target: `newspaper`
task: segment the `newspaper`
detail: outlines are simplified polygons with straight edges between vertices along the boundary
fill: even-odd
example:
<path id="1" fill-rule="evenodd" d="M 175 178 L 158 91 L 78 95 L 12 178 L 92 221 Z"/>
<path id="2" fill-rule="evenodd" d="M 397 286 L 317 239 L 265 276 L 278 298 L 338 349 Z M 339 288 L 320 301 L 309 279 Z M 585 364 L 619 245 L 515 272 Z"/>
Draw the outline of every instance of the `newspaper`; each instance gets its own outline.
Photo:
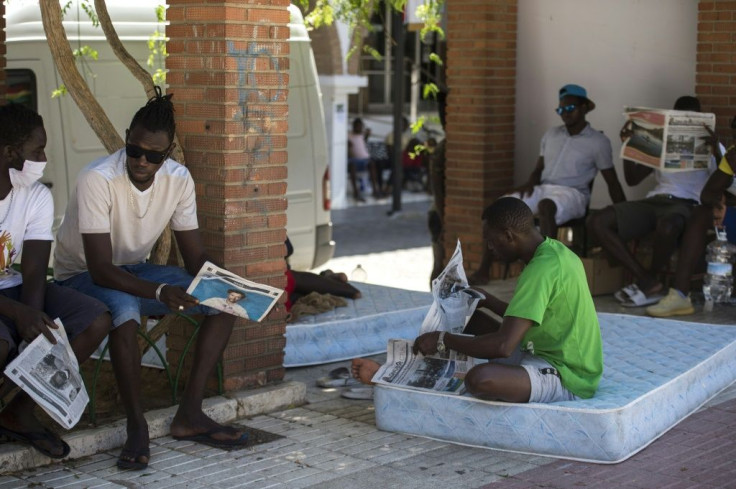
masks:
<path id="1" fill-rule="evenodd" d="M 465 375 L 474 365 L 487 361 L 473 358 L 455 351 L 449 350 L 444 353 L 425 356 L 412 354 L 413 341 L 398 339 L 390 339 L 388 343 L 387 360 L 376 373 L 372 380 L 376 383 L 462 395 L 465 391 L 464 382 Z M 420 334 L 435 331 L 442 331 L 458 334 L 462 332 L 482 297 L 481 293 L 469 288 L 464 268 L 460 242 L 458 241 L 455 251 L 444 270 L 432 283 L 433 303 L 422 324 Z"/>
<path id="2" fill-rule="evenodd" d="M 388 343 L 387 360 L 376 373 L 372 379 L 373 383 L 389 385 L 461 395 L 465 392 L 464 378 L 468 371 L 477 364 L 486 362 L 451 350 L 444 353 L 425 356 L 412 354 L 413 341 L 398 339 L 390 339 Z"/>
<path id="3" fill-rule="evenodd" d="M 472 315 L 479 301 L 483 296 L 475 290 L 470 289 L 463 265 L 463 257 L 459 239 L 454 253 L 443 271 L 432 282 L 432 288 L 433 302 L 421 326 L 420 334 L 435 331 L 444 331 L 454 333 L 461 333 Z"/>
<path id="4" fill-rule="evenodd" d="M 79 365 L 70 345 L 61 321 L 57 318 L 55 322 L 60 328 L 51 330 L 57 342 L 54 346 L 44 335 L 40 335 L 29 344 L 22 351 L 5 369 L 5 375 L 29 395 L 54 420 L 67 429 L 72 428 L 79 421 L 89 400 L 79 369 Z"/>
<path id="5" fill-rule="evenodd" d="M 187 293 L 198 299 L 201 304 L 237 316 L 259 322 L 268 314 L 283 293 L 283 290 L 250 281 L 232 273 L 209 262 L 205 262 L 188 288 Z"/>
<path id="6" fill-rule="evenodd" d="M 714 132 L 716 121 L 715 114 L 683 111 L 630 107 L 626 107 L 624 113 L 626 124 L 633 133 L 622 145 L 620 154 L 622 158 L 652 167 L 661 171 L 689 171 L 709 168 L 712 149 L 707 140 L 710 136 L 707 127 Z"/>

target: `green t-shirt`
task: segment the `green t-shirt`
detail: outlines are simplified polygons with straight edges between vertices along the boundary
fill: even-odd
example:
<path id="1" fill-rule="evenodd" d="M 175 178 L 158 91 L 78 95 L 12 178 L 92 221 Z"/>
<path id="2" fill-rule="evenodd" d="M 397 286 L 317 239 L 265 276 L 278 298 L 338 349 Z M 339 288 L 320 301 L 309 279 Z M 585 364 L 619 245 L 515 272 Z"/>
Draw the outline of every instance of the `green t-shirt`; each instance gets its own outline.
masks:
<path id="1" fill-rule="evenodd" d="M 562 383 L 566 388 L 581 398 L 591 398 L 596 391 L 603 369 L 603 358 L 600 328 L 582 263 L 578 257 L 559 241 L 547 238 L 537 248 L 533 257 L 520 275 L 513 297 L 504 315 L 532 320 L 535 325 L 524 335 L 520 348 L 542 358 L 554 366 L 560 374 Z"/>

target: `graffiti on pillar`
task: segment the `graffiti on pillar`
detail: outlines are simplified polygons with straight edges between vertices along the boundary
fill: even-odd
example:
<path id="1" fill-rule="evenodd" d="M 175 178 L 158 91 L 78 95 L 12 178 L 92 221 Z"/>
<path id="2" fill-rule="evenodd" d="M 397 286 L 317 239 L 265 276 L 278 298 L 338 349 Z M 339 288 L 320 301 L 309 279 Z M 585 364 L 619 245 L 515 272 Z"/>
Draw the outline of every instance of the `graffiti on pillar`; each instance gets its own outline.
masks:
<path id="1" fill-rule="evenodd" d="M 249 42 L 246 49 L 237 49 L 234 42 L 229 41 L 227 45 L 228 55 L 237 60 L 238 72 L 238 109 L 233 116 L 234 120 L 241 123 L 245 140 L 245 153 L 248 157 L 246 165 L 246 182 L 250 181 L 256 164 L 260 162 L 267 162 L 271 155 L 273 147 L 272 138 L 273 121 L 279 117 L 274 102 L 286 100 L 284 73 L 280 69 L 280 59 L 273 54 L 269 46 L 255 41 Z M 264 64 L 258 60 L 266 60 L 268 65 L 276 71 L 269 75 L 275 78 L 277 88 L 267 88 L 259 87 L 257 65 Z M 256 203 L 264 214 L 267 210 L 265 203 L 257 199 Z"/>

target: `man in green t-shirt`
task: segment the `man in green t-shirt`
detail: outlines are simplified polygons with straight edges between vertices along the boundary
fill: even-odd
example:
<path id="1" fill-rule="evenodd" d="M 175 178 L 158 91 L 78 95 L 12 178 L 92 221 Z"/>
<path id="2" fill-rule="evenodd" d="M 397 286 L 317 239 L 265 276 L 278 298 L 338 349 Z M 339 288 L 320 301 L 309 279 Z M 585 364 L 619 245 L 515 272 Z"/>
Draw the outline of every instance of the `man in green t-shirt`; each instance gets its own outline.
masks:
<path id="1" fill-rule="evenodd" d="M 500 199 L 484 210 L 483 217 L 483 236 L 490 250 L 502 261 L 522 260 L 527 265 L 519 278 L 511 303 L 506 303 L 488 293 L 478 305 L 504 318 L 500 323 L 486 314 L 476 312 L 464 331 L 476 336 L 464 336 L 447 333 L 433 332 L 419 336 L 414 343 L 414 353 L 430 354 L 450 349 L 478 358 L 485 358 L 493 361 L 474 367 L 465 378 L 467 390 L 478 398 L 514 402 L 553 402 L 593 397 L 603 370 L 601 336 L 597 317 L 581 260 L 559 241 L 543 237 L 535 227 L 532 212 L 521 200 L 509 197 Z"/>

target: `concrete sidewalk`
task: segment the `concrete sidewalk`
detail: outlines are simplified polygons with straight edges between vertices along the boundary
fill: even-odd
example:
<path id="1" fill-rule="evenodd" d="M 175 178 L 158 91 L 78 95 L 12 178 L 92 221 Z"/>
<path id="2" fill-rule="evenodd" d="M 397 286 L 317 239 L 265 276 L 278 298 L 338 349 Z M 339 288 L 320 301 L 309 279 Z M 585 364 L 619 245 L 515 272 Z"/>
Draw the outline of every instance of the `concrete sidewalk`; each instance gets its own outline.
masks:
<path id="1" fill-rule="evenodd" d="M 736 398 L 736 386 L 730 386 L 700 410 L 627 461 L 617 465 L 599 465 L 461 446 L 417 437 L 379 431 L 375 425 L 372 401 L 349 400 L 340 397 L 340 389 L 321 389 L 314 381 L 347 362 L 288 370 L 285 384 L 208 401 L 226 406 L 218 420 L 239 419 L 235 422 L 284 437 L 232 453 L 170 438 L 164 434 L 173 410 L 147 414 L 155 418 L 150 468 L 139 472 L 117 470 L 115 464 L 122 438 L 122 425 L 103 428 L 97 439 L 107 440 L 98 453 L 72 460 L 6 474 L 11 466 L 0 464 L 0 489 L 28 487 L 47 488 L 236 488 L 423 488 L 559 488 L 582 487 L 609 488 L 736 488 Z M 403 250 L 399 241 L 396 250 L 355 255 L 345 254 L 337 259 L 360 263 L 368 270 L 369 280 L 415 272 L 418 266 L 423 272 L 410 284 L 417 290 L 427 290 L 431 256 L 429 247 L 416 247 L 413 241 Z M 336 212 L 336 218 L 350 222 L 376 214 L 366 225 L 374 235 L 362 238 L 390 241 L 410 227 L 419 233 L 415 220 L 424 220 L 427 203 L 408 204 L 404 217 L 387 219 L 381 208 L 364 211 L 365 207 Z M 683 319 L 723 324 L 734 324 L 736 307 L 720 306 L 711 314 L 700 313 Z M 600 312 L 643 313 L 642 309 L 623 309 L 609 295 L 594 299 Z M 33 451 L 14 444 L 2 444 L 0 454 L 12 451 L 23 464 L 37 455 Z M 514 280 L 490 283 L 488 289 L 506 299 L 513 292 Z"/>

